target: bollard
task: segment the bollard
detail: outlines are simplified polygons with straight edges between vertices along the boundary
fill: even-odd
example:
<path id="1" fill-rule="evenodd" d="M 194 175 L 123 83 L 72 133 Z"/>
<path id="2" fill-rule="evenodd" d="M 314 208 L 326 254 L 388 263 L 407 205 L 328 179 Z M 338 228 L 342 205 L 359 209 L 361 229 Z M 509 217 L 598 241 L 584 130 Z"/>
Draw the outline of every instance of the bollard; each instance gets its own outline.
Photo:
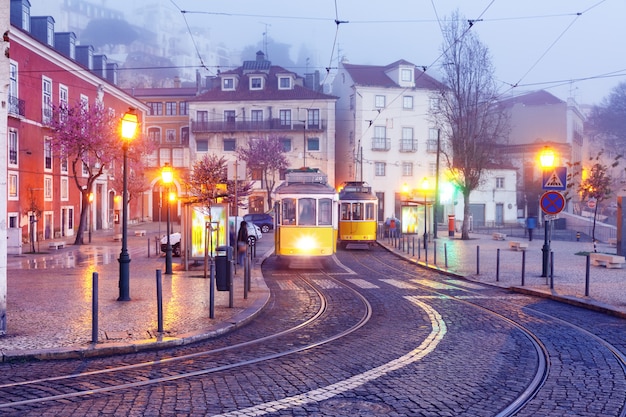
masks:
<path id="1" fill-rule="evenodd" d="M 98 303 L 99 294 L 98 281 L 98 273 L 93 271 L 92 276 L 92 343 L 98 343 L 98 308 L 99 310 Z"/>
<path id="2" fill-rule="evenodd" d="M 551 284 L 550 288 L 553 288 L 554 276 L 554 253 L 552 250 L 550 253 L 550 282 Z"/>
<path id="3" fill-rule="evenodd" d="M 418 237 L 417 247 L 418 245 L 418 260 L 421 259 L 421 247 L 420 240 Z"/>
<path id="4" fill-rule="evenodd" d="M 162 271 L 157 268 L 156 273 L 157 309 L 157 327 L 158 325 L 157 333 L 163 333 L 163 308 L 162 285 Z"/>
<path id="5" fill-rule="evenodd" d="M 425 263 L 428 264 L 428 246 L 426 238 L 424 241 L 425 260 Z"/>
<path id="6" fill-rule="evenodd" d="M 585 296 L 589 296 L 590 275 L 590 257 L 589 253 L 586 257 L 586 264 L 585 283 Z"/>
<path id="7" fill-rule="evenodd" d="M 211 257 L 211 261 L 209 265 L 210 289 L 210 296 L 209 294 L 210 300 L 209 299 L 210 312 L 209 316 L 212 320 L 215 316 L 214 310 L 215 302 L 215 283 L 214 264 Z"/>
<path id="8" fill-rule="evenodd" d="M 434 265 L 437 265 L 437 256 L 436 245 L 436 241 L 433 241 L 433 261 Z"/>
<path id="9" fill-rule="evenodd" d="M 500 264 L 500 248 L 497 249 L 496 264 L 496 282 L 499 282 Z"/>
<path id="10" fill-rule="evenodd" d="M 147 241 L 148 257 L 149 259 L 150 257 L 150 240 L 148 237 Z"/>
<path id="11" fill-rule="evenodd" d="M 445 268 L 448 269 L 448 262 L 447 249 L 447 245 L 448 244 L 444 243 L 444 252 Z"/>
<path id="12" fill-rule="evenodd" d="M 521 282 L 521 286 L 524 286 L 525 284 L 525 265 L 526 255 L 526 251 L 522 251 L 522 269 Z"/>
<path id="13" fill-rule="evenodd" d="M 412 236 L 412 256 L 415 257 L 415 236 Z"/>
<path id="14" fill-rule="evenodd" d="M 480 273 L 480 249 L 479 245 L 477 245 L 476 252 L 476 261 L 477 275 L 481 274 Z"/>

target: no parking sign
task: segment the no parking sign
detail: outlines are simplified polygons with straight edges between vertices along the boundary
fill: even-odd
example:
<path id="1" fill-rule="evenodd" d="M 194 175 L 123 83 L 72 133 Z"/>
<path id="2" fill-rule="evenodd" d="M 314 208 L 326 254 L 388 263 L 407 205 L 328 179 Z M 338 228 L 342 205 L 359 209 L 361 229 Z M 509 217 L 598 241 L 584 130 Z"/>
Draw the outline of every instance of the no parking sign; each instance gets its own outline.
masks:
<path id="1" fill-rule="evenodd" d="M 561 193 L 554 191 L 546 191 L 541 197 L 540 201 L 540 205 L 542 210 L 545 214 L 554 215 L 560 213 L 564 209 L 565 205 L 565 200 Z"/>

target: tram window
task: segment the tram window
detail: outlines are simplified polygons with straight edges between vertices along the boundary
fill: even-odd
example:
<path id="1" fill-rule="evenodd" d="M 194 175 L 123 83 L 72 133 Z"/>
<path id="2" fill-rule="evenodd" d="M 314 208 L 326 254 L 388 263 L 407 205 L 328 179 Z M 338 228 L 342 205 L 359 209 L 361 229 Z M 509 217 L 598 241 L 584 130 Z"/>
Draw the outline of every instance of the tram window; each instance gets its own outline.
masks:
<path id="1" fill-rule="evenodd" d="M 332 199 L 319 199 L 319 212 L 318 225 L 332 225 Z"/>
<path id="2" fill-rule="evenodd" d="M 349 220 L 350 218 L 350 203 L 341 203 L 341 219 L 344 220 Z"/>
<path id="3" fill-rule="evenodd" d="M 282 202 L 282 225 L 295 225 L 296 209 L 296 199 L 284 199 Z"/>
<path id="4" fill-rule="evenodd" d="M 301 198 L 298 202 L 299 214 L 298 221 L 298 225 L 315 225 L 316 215 L 316 200 L 311 198 Z"/>
<path id="5" fill-rule="evenodd" d="M 374 203 L 366 203 L 366 207 L 365 218 L 367 220 L 374 220 L 375 218 L 375 207 Z"/>
<path id="6" fill-rule="evenodd" d="M 352 215 L 353 220 L 363 220 L 363 213 L 362 208 L 363 204 L 361 203 L 353 203 L 353 217 Z"/>

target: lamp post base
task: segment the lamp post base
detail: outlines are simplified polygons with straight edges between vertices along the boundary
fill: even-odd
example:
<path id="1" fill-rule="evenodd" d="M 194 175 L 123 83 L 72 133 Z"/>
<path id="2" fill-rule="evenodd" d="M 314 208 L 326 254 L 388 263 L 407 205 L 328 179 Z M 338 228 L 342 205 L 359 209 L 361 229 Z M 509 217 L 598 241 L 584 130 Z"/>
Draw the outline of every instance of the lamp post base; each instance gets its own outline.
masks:
<path id="1" fill-rule="evenodd" d="M 130 294 L 129 282 L 130 276 L 130 264 L 131 260 L 129 255 L 127 251 L 122 251 L 118 260 L 120 268 L 119 271 L 119 296 L 117 301 L 131 301 Z"/>

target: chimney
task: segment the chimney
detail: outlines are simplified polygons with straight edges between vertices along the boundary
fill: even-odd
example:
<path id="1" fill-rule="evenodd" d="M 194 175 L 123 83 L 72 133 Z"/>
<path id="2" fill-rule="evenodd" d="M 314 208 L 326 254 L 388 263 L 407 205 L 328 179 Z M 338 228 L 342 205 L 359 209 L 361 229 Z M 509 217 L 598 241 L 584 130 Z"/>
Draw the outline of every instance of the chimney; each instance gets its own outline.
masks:
<path id="1" fill-rule="evenodd" d="M 175 76 L 174 81 L 174 88 L 181 88 L 181 81 L 179 76 Z"/>

